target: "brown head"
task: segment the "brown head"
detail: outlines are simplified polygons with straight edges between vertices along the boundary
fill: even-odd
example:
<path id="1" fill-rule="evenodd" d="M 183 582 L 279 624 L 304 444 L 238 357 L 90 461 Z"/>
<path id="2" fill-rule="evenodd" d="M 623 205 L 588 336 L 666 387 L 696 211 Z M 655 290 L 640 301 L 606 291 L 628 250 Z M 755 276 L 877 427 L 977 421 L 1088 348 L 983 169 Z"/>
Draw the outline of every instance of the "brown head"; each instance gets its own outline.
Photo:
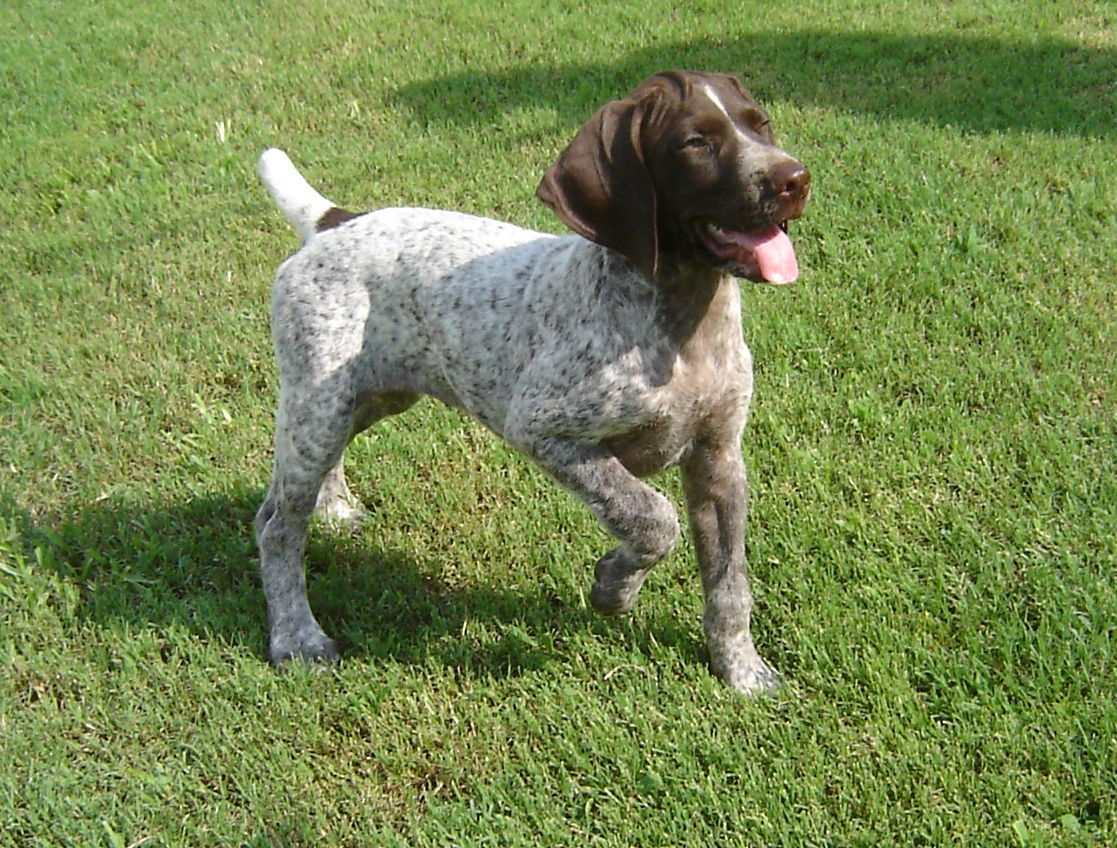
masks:
<path id="1" fill-rule="evenodd" d="M 810 196 L 810 173 L 804 166 L 776 146 L 767 115 L 735 78 L 721 74 L 666 70 L 647 79 L 629 97 L 606 104 L 583 126 L 540 183 L 536 193 L 574 232 L 625 255 L 643 273 L 654 277 L 664 255 L 701 262 L 733 275 L 757 281 L 792 282 L 798 273 L 794 252 L 786 235 L 786 222 L 802 214 Z"/>

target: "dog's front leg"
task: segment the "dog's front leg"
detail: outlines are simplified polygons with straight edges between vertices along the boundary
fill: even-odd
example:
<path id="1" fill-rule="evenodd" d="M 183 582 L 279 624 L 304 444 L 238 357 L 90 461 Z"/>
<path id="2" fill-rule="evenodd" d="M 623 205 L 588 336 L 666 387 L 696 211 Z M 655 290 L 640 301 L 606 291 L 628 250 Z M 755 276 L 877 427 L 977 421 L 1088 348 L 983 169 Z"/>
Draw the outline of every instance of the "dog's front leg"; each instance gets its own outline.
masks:
<path id="1" fill-rule="evenodd" d="M 745 550 L 745 530 L 748 500 L 746 472 L 737 437 L 713 445 L 698 443 L 682 467 L 683 479 L 704 591 L 705 607 L 703 622 L 708 644 L 712 671 L 732 688 L 749 693 L 773 692 L 779 685 L 778 675 L 761 659 L 753 643 L 750 624 L 753 598 L 749 587 Z"/>
<path id="2" fill-rule="evenodd" d="M 598 560 L 590 601 L 595 609 L 604 614 L 626 613 L 632 609 L 650 569 L 672 551 L 679 538 L 678 515 L 668 499 L 635 477 L 605 448 L 562 439 L 551 438 L 533 441 L 529 454 L 563 486 L 587 504 L 605 527 L 621 544 Z"/>

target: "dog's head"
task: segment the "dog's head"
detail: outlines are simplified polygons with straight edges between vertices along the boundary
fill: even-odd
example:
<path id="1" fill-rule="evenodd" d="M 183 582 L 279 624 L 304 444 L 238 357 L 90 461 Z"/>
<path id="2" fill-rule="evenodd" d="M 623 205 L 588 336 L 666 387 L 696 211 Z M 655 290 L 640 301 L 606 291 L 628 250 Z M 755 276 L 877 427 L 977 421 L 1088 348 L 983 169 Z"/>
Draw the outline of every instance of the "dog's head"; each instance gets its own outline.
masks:
<path id="1" fill-rule="evenodd" d="M 767 115 L 735 78 L 722 74 L 668 71 L 651 76 L 626 98 L 605 104 L 580 130 L 543 179 L 536 193 L 574 232 L 625 255 L 641 272 L 654 277 L 664 253 L 697 260 L 741 278 L 778 283 L 791 282 L 799 275 L 794 251 L 786 235 L 786 222 L 802 214 L 810 197 L 810 171 L 776 146 Z"/>

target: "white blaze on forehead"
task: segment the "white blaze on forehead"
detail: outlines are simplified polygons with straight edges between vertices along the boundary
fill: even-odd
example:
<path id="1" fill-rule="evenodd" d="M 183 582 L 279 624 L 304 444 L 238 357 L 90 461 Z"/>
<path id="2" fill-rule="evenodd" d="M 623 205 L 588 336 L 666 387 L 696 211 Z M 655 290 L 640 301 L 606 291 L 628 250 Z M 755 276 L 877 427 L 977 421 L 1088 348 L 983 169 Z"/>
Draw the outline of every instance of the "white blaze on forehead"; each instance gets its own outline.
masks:
<path id="1" fill-rule="evenodd" d="M 727 109 L 711 85 L 704 83 L 702 87 L 707 96 L 730 122 L 733 123 L 732 119 L 729 114 Z"/>
<path id="2" fill-rule="evenodd" d="M 739 165 L 742 175 L 746 176 L 759 169 L 769 167 L 772 162 L 787 158 L 782 152 L 775 148 L 757 141 L 748 135 L 730 114 L 726 106 L 712 86 L 704 82 L 701 87 L 703 91 L 709 99 L 726 118 L 732 127 L 740 145 L 738 155 Z"/>
<path id="3" fill-rule="evenodd" d="M 739 141 L 747 145 L 755 145 L 754 141 L 746 135 L 742 129 L 730 114 L 727 108 L 716 92 L 710 84 L 704 83 L 702 86 L 704 93 L 725 117 L 733 128 L 736 135 Z"/>

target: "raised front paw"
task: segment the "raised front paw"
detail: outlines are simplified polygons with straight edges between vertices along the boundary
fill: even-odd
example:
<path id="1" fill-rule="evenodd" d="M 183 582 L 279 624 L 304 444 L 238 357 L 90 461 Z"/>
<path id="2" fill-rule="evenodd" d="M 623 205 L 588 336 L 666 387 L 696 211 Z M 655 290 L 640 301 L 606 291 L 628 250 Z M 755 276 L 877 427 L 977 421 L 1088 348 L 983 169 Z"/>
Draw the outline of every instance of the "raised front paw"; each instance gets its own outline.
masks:
<path id="1" fill-rule="evenodd" d="M 635 606 L 641 588 L 651 568 L 636 566 L 636 558 L 626 546 L 622 545 L 611 551 L 600 559 L 595 569 L 595 580 L 590 595 L 590 603 L 597 612 L 607 615 L 613 615 L 627 613 Z"/>

